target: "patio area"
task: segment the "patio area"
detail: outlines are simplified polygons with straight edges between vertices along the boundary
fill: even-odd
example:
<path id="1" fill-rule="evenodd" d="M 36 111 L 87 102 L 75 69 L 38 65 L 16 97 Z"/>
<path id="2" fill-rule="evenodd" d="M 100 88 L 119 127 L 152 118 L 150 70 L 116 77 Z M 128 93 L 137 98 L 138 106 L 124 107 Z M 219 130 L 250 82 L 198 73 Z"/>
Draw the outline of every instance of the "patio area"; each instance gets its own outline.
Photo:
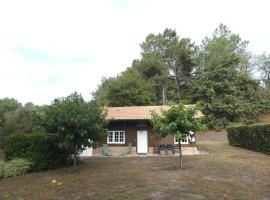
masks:
<path id="1" fill-rule="evenodd" d="M 120 151 L 114 152 L 116 151 L 111 151 L 111 149 L 108 145 L 104 144 L 103 144 L 99 151 L 101 152 L 98 154 L 94 154 L 93 157 L 117 157 L 122 156 L 126 157 L 126 156 L 130 157 L 130 156 L 134 157 L 149 156 L 179 156 L 179 150 L 178 145 L 164 144 L 157 145 L 154 147 L 149 147 L 148 153 L 144 154 L 140 154 L 136 152 L 136 147 L 132 147 L 129 143 L 129 146 L 123 148 L 122 147 Z M 205 152 L 199 151 L 196 145 L 193 146 L 187 147 L 185 146 L 181 148 L 182 150 L 182 154 L 185 155 L 194 155 L 205 154 Z"/>

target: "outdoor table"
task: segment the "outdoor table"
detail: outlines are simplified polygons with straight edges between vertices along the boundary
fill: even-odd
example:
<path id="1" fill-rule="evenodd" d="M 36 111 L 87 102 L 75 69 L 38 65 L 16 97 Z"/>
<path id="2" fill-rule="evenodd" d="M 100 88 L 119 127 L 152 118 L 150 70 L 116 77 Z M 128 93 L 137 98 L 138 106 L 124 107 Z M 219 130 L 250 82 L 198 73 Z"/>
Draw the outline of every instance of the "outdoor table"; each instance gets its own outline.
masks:
<path id="1" fill-rule="evenodd" d="M 175 150 L 174 145 L 170 144 L 162 144 L 158 145 L 158 152 L 161 156 L 161 151 L 164 151 L 166 156 L 167 154 L 168 156 L 168 151 L 172 151 L 172 154 L 174 154 Z"/>

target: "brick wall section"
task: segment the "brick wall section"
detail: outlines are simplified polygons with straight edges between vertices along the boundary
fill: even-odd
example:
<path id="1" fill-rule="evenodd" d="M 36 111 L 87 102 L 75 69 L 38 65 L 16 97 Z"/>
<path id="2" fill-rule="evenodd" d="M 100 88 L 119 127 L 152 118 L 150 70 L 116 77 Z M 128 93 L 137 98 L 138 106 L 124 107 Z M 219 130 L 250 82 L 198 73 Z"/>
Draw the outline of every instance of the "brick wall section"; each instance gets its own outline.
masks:
<path id="1" fill-rule="evenodd" d="M 126 150 L 128 148 L 126 147 L 116 147 L 110 146 L 112 147 L 109 147 L 113 155 L 117 155 L 118 154 L 122 151 Z M 93 155 L 95 156 L 99 156 L 103 155 L 102 148 L 103 147 L 98 147 L 100 148 L 93 149 Z M 197 149 L 196 146 L 197 145 L 190 144 L 188 145 L 182 145 L 182 150 L 193 148 L 193 147 Z M 149 155 L 153 155 L 154 147 L 149 147 L 148 149 L 148 153 Z M 135 155 L 137 154 L 136 151 L 136 147 L 132 147 L 131 154 L 131 155 Z M 180 153 L 177 150 L 176 154 Z M 171 153 L 170 151 L 169 153 Z"/>
<path id="2" fill-rule="evenodd" d="M 116 155 L 123 151 L 125 151 L 127 148 L 127 146 L 110 146 L 109 148 L 114 156 L 115 155 Z M 93 149 L 93 155 L 103 155 L 103 152 L 102 147 L 98 147 L 100 148 Z M 131 152 L 131 154 L 136 154 L 136 147 L 132 147 Z"/>
<path id="3" fill-rule="evenodd" d="M 108 144 L 110 149 L 111 150 L 113 154 L 117 154 L 122 151 L 127 149 L 128 144 L 131 143 L 132 145 L 132 154 L 136 154 L 137 142 L 137 131 L 140 130 L 147 130 L 148 136 L 148 154 L 153 154 L 153 150 L 155 145 L 162 144 L 174 144 L 174 139 L 173 135 L 169 135 L 163 138 L 157 138 L 154 133 L 153 128 L 150 122 L 148 121 L 142 123 L 137 121 L 114 121 L 109 123 L 108 128 L 109 131 L 125 131 L 125 144 Z M 102 147 L 98 147 L 100 148 L 93 149 L 93 155 L 102 155 Z M 191 147 L 196 146 L 196 144 L 182 144 L 182 147 Z M 107 138 L 104 138 L 103 140 L 99 142 L 101 146 L 107 143 Z"/>

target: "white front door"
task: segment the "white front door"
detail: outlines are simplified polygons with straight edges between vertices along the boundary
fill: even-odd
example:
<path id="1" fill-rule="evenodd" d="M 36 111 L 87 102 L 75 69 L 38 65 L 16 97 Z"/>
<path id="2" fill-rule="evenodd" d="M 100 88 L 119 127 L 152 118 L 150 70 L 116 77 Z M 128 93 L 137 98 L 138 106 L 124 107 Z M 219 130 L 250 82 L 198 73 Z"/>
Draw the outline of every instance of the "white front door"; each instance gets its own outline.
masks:
<path id="1" fill-rule="evenodd" d="M 148 135 L 146 130 L 138 130 L 137 133 L 137 153 L 140 154 L 147 154 L 148 152 Z"/>

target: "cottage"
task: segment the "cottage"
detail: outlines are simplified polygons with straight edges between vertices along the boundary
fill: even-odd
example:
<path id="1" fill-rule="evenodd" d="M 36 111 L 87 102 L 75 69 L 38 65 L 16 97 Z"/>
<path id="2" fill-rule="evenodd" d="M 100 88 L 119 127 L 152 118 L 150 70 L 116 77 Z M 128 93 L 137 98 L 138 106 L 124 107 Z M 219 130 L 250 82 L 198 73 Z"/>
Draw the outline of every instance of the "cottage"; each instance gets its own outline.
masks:
<path id="1" fill-rule="evenodd" d="M 132 106 L 128 107 L 108 107 L 104 109 L 107 114 L 107 119 L 109 120 L 108 129 L 108 135 L 105 140 L 100 142 L 102 144 L 108 144 L 109 147 L 113 154 L 117 154 L 127 148 L 128 144 L 131 143 L 132 147 L 131 154 L 153 154 L 155 146 L 161 144 L 177 144 L 176 138 L 172 135 L 169 135 L 164 138 L 158 138 L 154 132 L 153 127 L 151 123 L 151 112 L 156 112 L 157 114 L 161 114 L 162 110 L 168 110 L 171 106 Z M 188 136 L 181 141 L 183 147 L 195 147 L 195 140 L 190 140 Z M 102 155 L 102 147 L 98 147 L 100 148 L 93 149 L 93 155 Z M 202 116 L 202 114 L 199 110 L 196 115 L 198 117 Z"/>

